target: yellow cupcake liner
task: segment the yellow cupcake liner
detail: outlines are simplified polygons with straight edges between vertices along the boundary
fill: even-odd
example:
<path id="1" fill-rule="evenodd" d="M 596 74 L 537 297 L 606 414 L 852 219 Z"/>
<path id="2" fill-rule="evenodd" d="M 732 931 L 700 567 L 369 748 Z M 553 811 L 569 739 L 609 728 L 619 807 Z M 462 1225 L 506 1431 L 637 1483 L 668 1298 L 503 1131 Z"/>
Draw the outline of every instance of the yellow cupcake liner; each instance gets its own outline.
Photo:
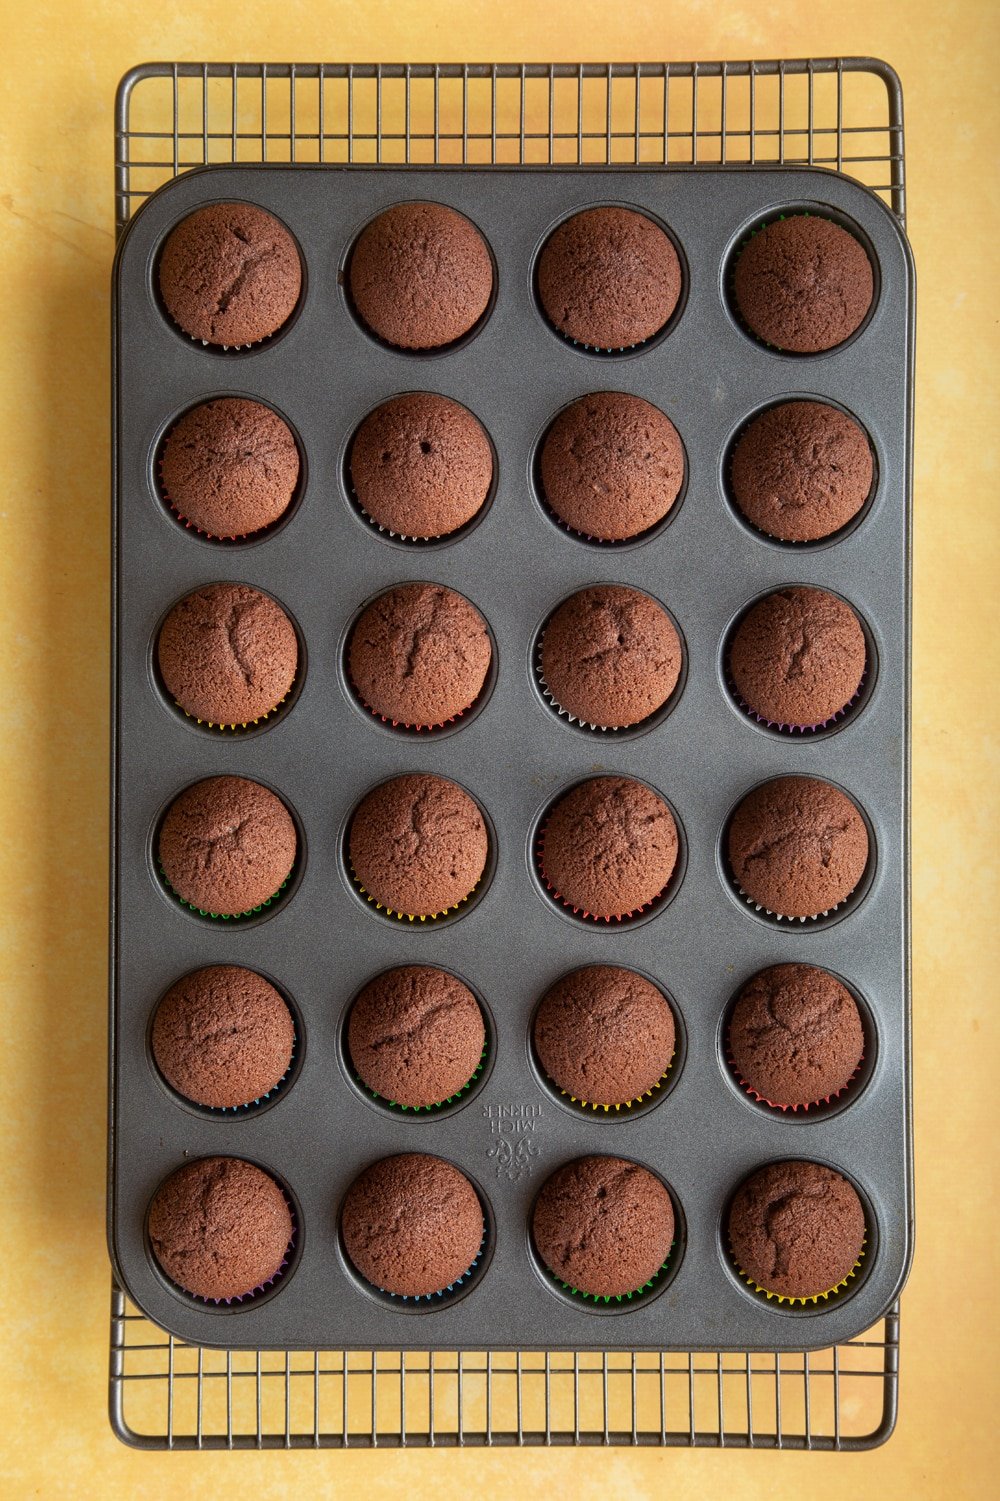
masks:
<path id="1" fill-rule="evenodd" d="M 739 1276 L 744 1280 L 753 1291 L 769 1301 L 774 1301 L 781 1305 L 797 1306 L 816 1305 L 842 1293 L 856 1276 L 861 1267 L 867 1241 L 866 1236 L 853 1266 L 833 1287 L 815 1295 L 793 1296 L 773 1292 L 760 1285 L 740 1267 L 730 1245 L 730 1253 Z"/>
<path id="2" fill-rule="evenodd" d="M 253 719 L 228 723 L 209 720 L 190 713 L 174 698 L 174 705 L 184 714 L 185 718 L 193 720 L 198 725 L 225 734 L 246 732 L 263 723 L 270 717 L 276 714 L 281 707 L 286 704 L 296 684 L 294 677 L 286 693 L 270 709 Z"/>
<path id="3" fill-rule="evenodd" d="M 648 1089 L 632 1099 L 611 1104 L 589 1101 L 564 1089 L 560 1089 L 560 1095 L 585 1110 L 596 1112 L 602 1110 L 607 1114 L 611 1112 L 628 1111 L 661 1093 L 668 1078 L 676 1053 L 673 1053 L 664 1071 L 656 1082 Z"/>
<path id="4" fill-rule="evenodd" d="M 350 870 L 352 881 L 356 888 L 376 910 L 382 912 L 388 917 L 401 922 L 417 923 L 434 922 L 458 911 L 467 905 L 479 889 L 482 883 L 481 878 L 466 896 L 453 905 L 434 913 L 415 914 L 399 911 L 380 901 L 363 886 L 352 864 Z"/>

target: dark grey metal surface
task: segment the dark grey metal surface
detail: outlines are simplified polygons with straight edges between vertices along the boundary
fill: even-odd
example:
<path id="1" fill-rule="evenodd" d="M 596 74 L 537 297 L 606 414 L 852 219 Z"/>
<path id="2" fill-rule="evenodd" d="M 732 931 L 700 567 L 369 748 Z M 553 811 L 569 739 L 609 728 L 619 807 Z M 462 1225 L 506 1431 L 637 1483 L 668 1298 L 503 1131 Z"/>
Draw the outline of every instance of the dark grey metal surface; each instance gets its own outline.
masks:
<path id="1" fill-rule="evenodd" d="M 132 1298 L 160 1325 L 199 1343 L 261 1348 L 335 1346 L 801 1349 L 849 1339 L 881 1316 L 897 1296 L 910 1255 L 905 866 L 909 436 L 912 280 L 908 251 L 892 215 L 855 184 L 821 172 L 367 172 L 261 168 L 191 174 L 153 198 L 125 235 L 116 274 L 118 699 L 114 910 L 115 962 L 111 1239 L 117 1269 Z M 491 701 L 470 726 L 438 740 L 397 736 L 364 716 L 344 685 L 338 647 L 344 625 L 365 598 L 404 578 L 427 578 L 462 589 L 488 617 L 498 645 L 499 675 Z M 373 1157 L 410 1148 L 449 1156 L 480 1185 L 496 1219 L 488 1271 L 463 1300 L 415 1312 L 371 1298 L 347 1272 L 336 1238 L 336 1208 L 351 1178 Z M 860 990 L 877 1023 L 877 1060 L 870 1080 L 846 1110 L 806 1120 L 768 1115 L 739 1094 L 718 1053 L 719 1016 L 738 985 L 759 966 L 791 958 L 828 965 Z M 690 475 L 683 503 L 661 536 L 634 548 L 591 548 L 559 531 L 534 499 L 528 474 L 534 442 L 561 404 L 600 388 L 633 390 L 666 409 L 684 438 Z M 683 1018 L 688 1041 L 683 1070 L 664 1102 L 632 1119 L 583 1119 L 552 1097 L 530 1067 L 525 1026 L 540 992 L 567 968 L 600 960 L 639 967 L 662 983 Z M 382 349 L 358 329 L 337 286 L 337 271 L 358 228 L 383 206 L 406 197 L 430 197 L 465 210 L 489 239 L 498 263 L 499 297 L 489 324 L 464 349 L 420 359 Z M 399 962 L 439 962 L 469 979 L 490 1005 L 499 1043 L 486 1081 L 466 1108 L 427 1120 L 391 1117 L 357 1095 L 338 1062 L 337 1033 L 347 1001 L 373 972 Z M 145 1054 L 147 1020 L 163 989 L 190 967 L 219 961 L 259 967 L 287 989 L 304 1020 L 306 1051 L 299 1078 L 272 1109 L 234 1121 L 207 1119 L 168 1097 Z M 533 1267 L 527 1247 L 526 1213 L 541 1181 L 562 1160 L 592 1150 L 632 1156 L 658 1170 L 672 1187 L 687 1231 L 663 1294 L 604 1314 L 560 1298 Z M 731 804 L 758 780 L 792 770 L 831 777 L 861 801 L 876 835 L 876 876 L 857 910 L 819 931 L 778 929 L 740 906 L 721 874 L 717 843 Z M 527 836 L 540 809 L 566 785 L 601 768 L 643 777 L 669 797 L 684 828 L 688 868 L 672 902 L 648 923 L 619 931 L 583 927 L 552 908 L 531 876 Z M 765 734 L 736 713 L 721 684 L 720 645 L 733 615 L 764 588 L 798 582 L 833 586 L 861 611 L 877 643 L 878 681 L 862 712 L 834 736 L 799 742 Z M 687 649 L 688 681 L 673 714 L 645 737 L 593 737 L 556 719 L 537 696 L 528 670 L 531 639 L 547 612 L 569 591 L 600 579 L 634 583 L 662 599 L 680 623 Z M 435 389 L 466 402 L 488 428 L 500 458 L 497 498 L 480 526 L 452 546 L 404 549 L 372 533 L 343 494 L 343 450 L 358 422 L 379 400 L 404 389 Z M 687 306 L 674 331 L 652 350 L 603 360 L 560 342 L 532 306 L 529 271 L 536 248 L 563 214 L 596 201 L 623 201 L 659 215 L 679 238 L 691 273 Z M 186 1157 L 218 1152 L 243 1154 L 280 1174 L 301 1209 L 301 1259 L 275 1295 L 235 1311 L 207 1309 L 181 1297 L 158 1276 L 143 1242 L 144 1213 L 157 1182 Z M 150 641 L 164 609 L 191 588 L 215 579 L 238 579 L 270 589 L 294 615 L 308 644 L 308 672 L 296 707 L 275 726 L 232 740 L 197 730 L 161 699 L 149 671 Z M 801 361 L 759 349 L 734 326 L 721 291 L 722 264 L 734 238 L 763 213 L 790 203 L 833 207 L 859 224 L 876 250 L 882 294 L 866 332 L 839 353 Z M 253 353 L 218 357 L 185 340 L 164 320 L 151 293 L 152 257 L 172 223 L 200 202 L 244 195 L 280 214 L 300 240 L 309 276 L 303 311 L 286 335 Z M 867 426 L 878 454 L 879 490 L 865 523 L 834 547 L 777 548 L 741 526 L 722 497 L 721 458 L 732 432 L 767 401 L 798 394 L 832 397 Z M 410 928 L 365 908 L 342 870 L 342 830 L 356 799 L 381 778 L 414 768 L 454 776 L 481 801 L 497 832 L 497 871 L 482 901 L 461 920 Z M 226 392 L 267 398 L 294 423 L 308 458 L 308 484 L 297 514 L 274 536 L 239 547 L 212 546 L 178 527 L 154 492 L 152 463 L 159 434 L 191 402 Z M 255 925 L 209 924 L 180 909 L 155 881 L 151 832 L 164 805 L 188 782 L 223 771 L 257 777 L 281 792 L 299 816 L 307 840 L 303 881 L 285 906 Z M 719 1237 L 724 1203 L 743 1175 L 765 1160 L 809 1155 L 849 1172 L 871 1207 L 873 1238 L 851 1293 L 804 1312 L 769 1305 L 737 1283 Z"/>

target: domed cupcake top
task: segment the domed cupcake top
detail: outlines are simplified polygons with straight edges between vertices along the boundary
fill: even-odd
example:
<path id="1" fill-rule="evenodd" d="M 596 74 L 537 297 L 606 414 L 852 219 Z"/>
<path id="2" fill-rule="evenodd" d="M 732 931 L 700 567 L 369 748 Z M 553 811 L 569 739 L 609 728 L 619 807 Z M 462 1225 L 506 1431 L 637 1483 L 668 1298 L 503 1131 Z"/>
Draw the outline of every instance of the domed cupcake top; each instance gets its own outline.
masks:
<path id="1" fill-rule="evenodd" d="M 187 715 L 214 725 L 246 725 L 267 716 L 284 699 L 292 686 L 298 667 L 298 640 L 289 617 L 271 596 L 241 583 L 218 583 L 204 586 L 184 597 L 171 609 L 160 630 L 157 643 L 157 661 L 166 689 Z"/>
<path id="2" fill-rule="evenodd" d="M 241 916 L 269 901 L 289 877 L 298 851 L 295 823 L 282 800 L 262 784 L 240 777 L 218 775 L 188 786 L 170 805 L 159 831 L 158 852 L 163 873 L 172 890 L 188 905 L 214 916 Z"/>
<path id="3" fill-rule="evenodd" d="M 353 815 L 348 840 L 351 865 L 357 881 L 369 900 L 400 916 L 427 917 L 440 915 L 465 900 L 481 879 L 488 855 L 488 836 L 482 813 L 472 798 L 454 782 L 442 777 L 420 773 L 402 775 L 380 784 L 367 794 Z"/>
<path id="4" fill-rule="evenodd" d="M 213 538 L 236 539 L 253 534 L 275 524 L 287 512 L 300 478 L 299 452 L 291 429 L 269 406 L 245 398 L 225 397 L 204 402 L 186 412 L 167 434 L 160 456 L 160 482 L 164 496 L 181 521 Z"/>
<path id="5" fill-rule="evenodd" d="M 566 974 L 547 991 L 535 1015 L 533 1034 L 536 1053 L 545 1072 L 562 1091 L 585 1103 L 608 1107 L 631 1103 L 654 1088 L 669 1068 L 675 1047 L 675 1022 L 669 1005 L 660 991 L 636 971 L 607 965 L 590 965 Z"/>
<path id="6" fill-rule="evenodd" d="M 833 535 L 851 522 L 864 505 L 871 491 L 874 467 L 869 441 L 860 425 L 837 408 L 818 401 L 790 401 L 767 409 L 751 422 L 740 437 L 733 452 L 730 476 L 734 500 L 748 521 L 760 531 L 786 542 L 815 542 Z"/>
<path id="7" fill-rule="evenodd" d="M 367 1281 L 385 1292 L 404 1297 L 427 1297 L 450 1289 L 468 1273 L 480 1253 L 485 1229 L 483 1211 L 476 1191 L 464 1174 L 443 1159 L 426 1154 L 408 1153 L 379 1160 L 362 1173 L 349 1188 L 343 1204 L 341 1224 L 344 1247 L 353 1265 Z"/>
<path id="8" fill-rule="evenodd" d="M 556 707 L 572 718 L 595 727 L 622 728 L 638 724 L 663 706 L 677 685 L 683 656 L 678 634 L 665 610 L 651 597 L 638 590 L 619 585 L 595 585 L 582 589 L 563 602 L 547 620 L 539 649 L 542 685 Z"/>
<path id="9" fill-rule="evenodd" d="M 865 871 L 870 847 L 865 822 L 854 802 L 834 785 L 814 777 L 789 776 L 774 779 L 758 786 L 742 800 L 731 820 L 728 837 L 728 855 L 731 868 L 744 894 L 759 906 L 780 916 L 804 918 L 822 915 L 842 902 L 855 890 Z"/>
<path id="10" fill-rule="evenodd" d="M 664 412 L 639 397 L 623 392 L 598 392 L 579 399 L 560 412 L 545 435 L 538 463 L 543 499 L 563 524 L 585 537 L 605 541 L 626 541 L 640 535 L 664 519 L 672 507 L 683 483 L 685 469 L 684 450 L 677 431 Z"/>
<path id="11" fill-rule="evenodd" d="M 874 287 L 872 267 L 865 249 L 851 233 L 832 221 L 810 214 L 794 214 L 771 222 L 753 234 L 736 259 L 732 286 L 738 311 L 749 328 L 762 341 L 778 349 L 799 353 L 817 353 L 837 347 L 859 328 L 871 305 Z"/>
<path id="12" fill-rule="evenodd" d="M 858 1070 L 864 1050 L 864 1034 L 858 1006 L 850 992 L 828 970 L 799 963 L 774 965 L 757 973 L 743 987 L 731 1014 L 727 1042 L 734 1069 L 745 1087 L 768 1104 L 795 1109 L 824 1101 L 844 1089 Z"/>
<path id="13" fill-rule="evenodd" d="M 540 833 L 540 871 L 551 890 L 563 904 L 586 917 L 611 921 L 635 914 L 659 896 L 668 884 L 676 866 L 678 847 L 677 827 L 667 804 L 644 783 L 620 776 L 598 776 L 575 786 L 552 807 Z"/>
<path id="14" fill-rule="evenodd" d="M 732 1255 L 741 1273 L 763 1291 L 786 1298 L 817 1298 L 832 1291 L 852 1273 L 862 1252 L 865 1236 L 865 1214 L 856 1190 L 839 1172 L 810 1161 L 781 1161 L 762 1168 L 743 1183 L 732 1202 L 727 1222 Z"/>
<path id="15" fill-rule="evenodd" d="M 217 1109 L 233 1109 L 255 1102 L 276 1088 L 291 1066 L 295 1039 L 295 1026 L 287 1005 L 277 990 L 258 973 L 240 966 L 222 965 L 198 969 L 179 980 L 165 993 L 156 1011 L 151 1034 L 151 1048 L 160 1073 L 176 1091 L 199 1105 Z"/>
<path id="16" fill-rule="evenodd" d="M 404 349 L 417 350 L 445 347 L 469 332 L 486 311 L 493 285 L 493 265 L 485 240 L 472 223 L 453 209 L 434 202 L 407 202 L 390 207 L 365 227 L 355 244 L 348 269 L 349 292 L 357 313 L 373 332 L 388 343 Z"/>
<path id="17" fill-rule="evenodd" d="M 302 269 L 297 247 L 288 230 L 272 215 L 251 203 L 212 203 L 191 213 L 169 234 L 160 259 L 158 277 L 161 296 L 169 315 L 191 337 L 213 346 L 237 347 L 255 343 L 275 333 L 292 315 L 301 293 Z"/>
<path id="18" fill-rule="evenodd" d="M 482 507 L 489 493 L 493 472 L 492 450 L 484 429 L 472 413 L 458 403 L 435 393 L 402 394 L 382 404 L 365 419 L 354 436 L 349 459 L 351 483 L 360 508 L 379 528 L 406 539 L 427 540 L 449 535 L 468 523 Z"/>
<path id="19" fill-rule="evenodd" d="M 742 618 L 730 642 L 728 668 L 735 690 L 747 708 L 764 721 L 783 726 L 807 728 L 820 727 L 838 714 L 855 699 L 866 670 L 867 646 L 858 617 L 845 601 L 818 588 L 792 587 L 773 592 L 755 604 Z"/>
<path id="20" fill-rule="evenodd" d="M 646 215 L 618 205 L 586 209 L 561 223 L 546 242 L 539 258 L 537 272 L 538 295 L 547 318 L 560 333 L 579 343 L 599 349 L 620 349 L 640 344 L 661 330 L 676 310 L 683 282 L 679 258 L 670 237 Z"/>
<path id="21" fill-rule="evenodd" d="M 407 965 L 382 973 L 367 984 L 355 1000 L 349 1016 L 347 1039 L 350 1058 L 365 1087 L 386 1099 L 413 1109 L 426 1108 L 448 1100 L 466 1086 L 481 1064 L 486 1035 L 482 1012 L 472 992 L 452 974 L 433 966 Z"/>
<path id="22" fill-rule="evenodd" d="M 546 1267 L 568 1288 L 596 1298 L 620 1297 L 638 1291 L 658 1273 L 669 1257 L 674 1237 L 674 1213 L 669 1193 L 657 1177 L 635 1162 L 611 1156 L 587 1156 L 567 1163 L 548 1178 L 538 1195 L 532 1217 L 532 1232 L 536 1249 Z"/>
<path id="23" fill-rule="evenodd" d="M 348 647 L 348 663 L 351 680 L 362 702 L 375 714 L 395 724 L 420 727 L 439 726 L 460 715 L 474 704 L 483 689 L 493 653 L 485 621 L 472 604 L 456 591 L 430 583 L 401 584 L 378 596 L 363 612 L 352 631 Z"/>
<path id="24" fill-rule="evenodd" d="M 233 1157 L 211 1157 L 188 1163 L 165 1180 L 155 1194 L 149 1211 L 148 1234 L 154 1256 L 168 1277 L 190 1294 L 209 1301 L 240 1299 L 260 1289 L 282 1269 L 293 1235 L 293 1220 L 285 1196 L 270 1175 L 248 1162 Z"/>

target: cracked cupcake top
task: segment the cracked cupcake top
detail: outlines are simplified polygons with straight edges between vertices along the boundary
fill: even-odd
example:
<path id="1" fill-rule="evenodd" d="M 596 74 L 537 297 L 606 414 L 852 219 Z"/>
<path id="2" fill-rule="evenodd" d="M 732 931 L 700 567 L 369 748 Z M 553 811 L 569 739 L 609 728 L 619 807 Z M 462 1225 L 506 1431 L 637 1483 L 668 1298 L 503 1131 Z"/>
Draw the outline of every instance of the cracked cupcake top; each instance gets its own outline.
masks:
<path id="1" fill-rule="evenodd" d="M 668 615 L 656 601 L 641 591 L 619 585 L 595 585 L 577 592 L 561 604 L 545 624 L 540 653 L 543 683 L 555 704 L 573 718 L 595 727 L 625 727 L 637 724 L 661 708 L 676 687 L 682 662 L 680 640 Z"/>
<path id="2" fill-rule="evenodd" d="M 351 866 L 357 880 L 370 900 L 401 916 L 428 917 L 442 914 L 467 898 L 482 877 L 488 853 L 487 829 L 481 811 L 473 799 L 455 783 L 443 777 L 420 773 L 398 776 L 375 787 L 362 801 L 352 817 L 348 841 Z"/>
<path id="3" fill-rule="evenodd" d="M 379 406 L 364 420 L 353 439 L 349 462 L 351 483 L 361 508 L 379 527 L 401 537 L 426 540 L 450 534 L 469 522 L 482 507 L 490 488 L 493 471 L 492 450 L 482 425 L 463 405 L 435 393 L 415 392 L 397 396 Z"/>
<path id="4" fill-rule="evenodd" d="M 538 260 L 537 281 L 539 298 L 548 319 L 558 331 L 574 341 L 600 349 L 619 349 L 642 343 L 660 330 L 673 314 L 680 295 L 682 280 L 679 258 L 670 237 L 646 215 L 620 206 L 605 206 L 582 211 L 560 224 L 547 241 Z"/>
<path id="5" fill-rule="evenodd" d="M 871 490 L 874 471 L 872 452 L 862 427 L 839 409 L 818 401 L 789 401 L 766 410 L 750 423 L 738 440 L 731 462 L 731 483 L 736 504 L 752 525 L 780 541 L 811 542 L 831 536 L 849 523 L 865 503 Z"/>
<path id="6" fill-rule="evenodd" d="M 296 1031 L 289 1009 L 279 992 L 257 972 L 238 966 L 222 965 L 199 969 L 178 980 L 163 997 L 155 1014 L 151 1036 L 152 1051 L 159 1070 L 172 1087 L 192 1101 L 210 1108 L 235 1108 L 255 1101 L 273 1090 L 290 1068 Z"/>
<path id="7" fill-rule="evenodd" d="M 857 807 L 847 795 L 828 782 L 812 777 L 780 777 L 760 785 L 743 799 L 732 818 L 728 836 L 729 864 L 743 892 L 758 905 L 777 915 L 806 918 L 823 914 L 846 899 L 862 879 L 869 853 L 867 828 Z"/>
<path id="8" fill-rule="evenodd" d="M 676 499 L 684 479 L 684 454 L 680 437 L 667 416 L 649 402 L 624 392 L 598 392 L 581 398 L 559 413 L 544 437 L 539 462 L 542 493 L 548 506 L 565 525 L 585 536 L 607 541 L 625 541 L 642 533 L 666 517 Z"/>
<path id="9" fill-rule="evenodd" d="M 863 1055 L 864 1037 L 858 1006 L 849 992 L 830 972 L 814 966 L 795 963 L 772 966 L 757 973 L 742 989 L 731 1016 L 728 1037 L 731 1058 L 743 1083 L 768 1103 L 788 1107 L 804 1106 L 822 1101 L 842 1090 L 854 1075 Z"/>
<path id="10" fill-rule="evenodd" d="M 865 1216 L 858 1194 L 850 1183 L 834 1170 L 809 1161 L 784 1161 L 769 1165 L 749 1177 L 738 1190 L 730 1208 L 728 1224 L 731 1250 L 739 1269 L 761 1289 L 784 1297 L 814 1298 L 832 1290 L 849 1275 L 860 1256 L 865 1236 Z"/>
<path id="11" fill-rule="evenodd" d="M 216 583 L 192 592 L 174 606 L 161 627 L 157 644 L 157 660 L 166 689 L 184 711 L 196 719 L 219 725 L 247 724 L 267 715 L 288 693 L 298 668 L 298 644 L 295 631 L 285 611 L 268 595 L 242 584 Z"/>
<path id="12" fill-rule="evenodd" d="M 398 1296 L 426 1297 L 447 1289 L 466 1274 L 481 1251 L 485 1225 L 478 1194 L 463 1173 L 443 1159 L 425 1154 L 409 1153 L 378 1160 L 353 1182 L 344 1200 L 341 1223 L 344 1246 L 354 1266 L 372 1285 Z"/>
<path id="13" fill-rule="evenodd" d="M 292 1215 L 282 1191 L 269 1175 L 251 1163 L 232 1157 L 211 1157 L 188 1163 L 165 1180 L 154 1196 L 149 1212 L 148 1231 L 152 1251 L 168 1277 L 189 1293 L 215 1302 L 243 1297 L 267 1283 L 279 1271 L 287 1255 L 293 1232 Z"/>
<path id="14" fill-rule="evenodd" d="M 288 319 L 299 300 L 302 278 L 301 262 L 293 237 L 275 217 L 251 203 L 211 203 L 187 216 L 168 236 L 159 263 L 159 286 L 164 305 L 175 322 L 191 337 L 216 346 L 237 347 L 257 342 L 275 333 Z"/>
<path id="15" fill-rule="evenodd" d="M 475 702 L 482 690 L 491 661 L 491 644 L 484 620 L 470 602 L 455 591 L 429 582 L 400 585 L 383 593 L 364 610 L 352 632 L 348 648 L 349 677 L 364 704 L 383 719 L 409 726 L 438 726 L 461 714 Z"/>
<path id="16" fill-rule="evenodd" d="M 469 988 L 447 971 L 430 966 L 410 965 L 389 970 L 367 983 L 353 1004 L 348 1022 L 348 1046 L 350 1057 L 365 1086 L 386 1099 L 413 1109 L 442 1103 L 466 1086 L 479 1065 L 485 1042 L 485 1028 L 479 1005 Z"/>
<path id="17" fill-rule="evenodd" d="M 540 834 L 540 865 L 545 880 L 563 903 L 589 917 L 611 920 L 630 915 L 654 900 L 666 887 L 674 871 L 678 850 L 677 826 L 667 805 L 646 784 L 620 776 L 599 776 L 579 784 L 558 801 L 548 815 Z"/>
<path id="18" fill-rule="evenodd" d="M 632 1161 L 608 1156 L 587 1156 L 568 1163 L 549 1177 L 540 1190 L 533 1212 L 532 1229 L 536 1249 L 545 1265 L 567 1287 L 595 1297 L 621 1296 L 638 1290 L 658 1272 L 668 1258 L 674 1236 L 674 1215 L 670 1196 L 663 1184 L 649 1170 Z"/>
<path id="19" fill-rule="evenodd" d="M 227 397 L 205 402 L 187 411 L 167 434 L 160 458 L 160 481 L 165 498 L 185 523 L 213 537 L 230 539 L 248 535 L 274 524 L 287 510 L 299 481 L 300 467 L 298 448 L 290 428 L 269 406 L 248 399 Z"/>
<path id="20" fill-rule="evenodd" d="M 173 801 L 164 818 L 158 840 L 159 861 L 170 887 L 190 906 L 213 915 L 232 916 L 244 914 L 271 899 L 289 876 L 298 850 L 295 823 L 282 800 L 261 784 L 241 777 L 217 776 L 192 784 Z"/>
<path id="21" fill-rule="evenodd" d="M 456 210 L 435 202 L 412 202 L 393 205 L 364 228 L 353 249 L 348 270 L 350 296 L 360 317 L 380 339 L 403 349 L 426 349 L 449 345 L 472 329 L 485 312 L 492 290 L 493 264 L 485 241 L 473 224 Z"/>
<path id="22" fill-rule="evenodd" d="M 560 1089 L 584 1103 L 609 1106 L 631 1103 L 653 1088 L 668 1070 L 675 1046 L 675 1022 L 669 1005 L 659 989 L 633 970 L 604 965 L 583 966 L 560 979 L 546 993 L 536 1013 L 533 1032 L 536 1051 L 546 1073 Z"/>
<path id="23" fill-rule="evenodd" d="M 874 285 L 872 267 L 865 249 L 853 235 L 832 220 L 801 213 L 778 219 L 754 233 L 740 253 L 734 268 L 733 289 L 738 310 L 751 331 L 762 341 L 778 349 L 799 353 L 815 353 L 833 348 L 849 337 L 862 323 L 871 305 Z"/>
<path id="24" fill-rule="evenodd" d="M 842 599 L 817 588 L 794 587 L 774 592 L 755 604 L 740 621 L 729 649 L 729 671 L 740 698 L 760 718 L 771 723 L 808 727 L 822 725 L 845 708 L 857 694 L 866 666 L 867 649 L 864 634 L 855 612 Z"/>

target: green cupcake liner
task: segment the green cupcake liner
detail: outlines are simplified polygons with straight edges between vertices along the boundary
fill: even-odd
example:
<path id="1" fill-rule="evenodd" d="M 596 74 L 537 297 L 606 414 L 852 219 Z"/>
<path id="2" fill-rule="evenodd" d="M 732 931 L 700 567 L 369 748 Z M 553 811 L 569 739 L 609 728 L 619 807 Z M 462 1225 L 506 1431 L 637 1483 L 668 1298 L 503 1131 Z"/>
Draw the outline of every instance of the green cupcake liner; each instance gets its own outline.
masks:
<path id="1" fill-rule="evenodd" d="M 170 883 L 162 866 L 158 864 L 157 869 L 164 887 L 180 905 L 195 914 L 213 921 L 237 923 L 258 915 L 279 899 L 290 883 L 295 869 L 294 865 L 286 878 L 274 893 L 257 906 L 235 914 L 217 913 L 198 907 L 181 896 Z"/>
<path id="2" fill-rule="evenodd" d="M 669 1271 L 677 1242 L 673 1242 L 666 1258 L 657 1271 L 640 1288 L 622 1294 L 612 1295 L 600 1295 L 588 1293 L 564 1282 L 550 1268 L 546 1267 L 548 1274 L 561 1289 L 585 1303 L 601 1306 L 606 1306 L 612 1303 L 630 1303 L 645 1298 L 662 1283 L 663 1276 Z"/>
<path id="3" fill-rule="evenodd" d="M 352 1065 L 354 1081 L 366 1096 L 390 1109 L 415 1115 L 422 1113 L 441 1113 L 457 1103 L 469 1092 L 481 1077 L 488 1057 L 488 1046 L 484 1046 L 479 1063 L 467 1082 L 457 1091 L 443 1100 L 429 1105 L 409 1106 L 387 1098 L 366 1085 Z"/>

